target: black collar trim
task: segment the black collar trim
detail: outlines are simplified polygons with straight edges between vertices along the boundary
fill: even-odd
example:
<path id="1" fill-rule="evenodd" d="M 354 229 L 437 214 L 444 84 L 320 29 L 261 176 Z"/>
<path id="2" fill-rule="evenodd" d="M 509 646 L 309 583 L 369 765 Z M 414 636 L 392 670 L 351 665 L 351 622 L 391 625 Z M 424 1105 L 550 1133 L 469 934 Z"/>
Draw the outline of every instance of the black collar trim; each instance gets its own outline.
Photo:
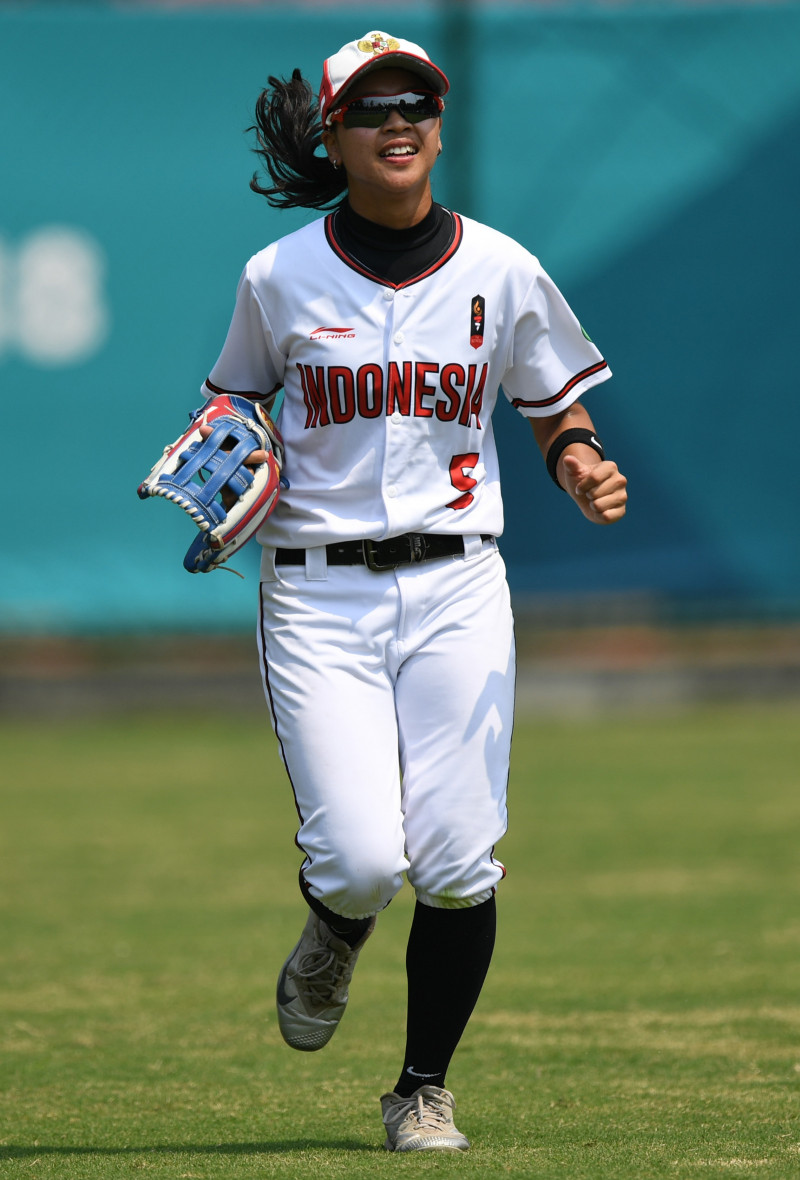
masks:
<path id="1" fill-rule="evenodd" d="M 364 266 L 348 253 L 336 232 L 336 209 L 325 218 L 324 227 L 328 244 L 334 252 L 349 268 L 378 285 L 397 290 L 416 284 L 442 268 L 453 256 L 460 246 L 463 238 L 463 224 L 458 214 L 450 212 L 453 224 L 453 231 L 449 244 L 439 258 L 422 272 L 403 282 L 395 283 L 381 278 Z"/>

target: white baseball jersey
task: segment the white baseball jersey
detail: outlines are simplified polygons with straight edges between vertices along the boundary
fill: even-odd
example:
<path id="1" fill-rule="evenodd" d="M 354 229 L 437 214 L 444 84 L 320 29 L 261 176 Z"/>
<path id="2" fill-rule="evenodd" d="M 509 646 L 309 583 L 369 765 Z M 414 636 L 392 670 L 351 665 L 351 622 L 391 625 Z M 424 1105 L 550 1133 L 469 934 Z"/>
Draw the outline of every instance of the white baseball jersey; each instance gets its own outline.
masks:
<path id="1" fill-rule="evenodd" d="M 285 476 L 290 484 L 258 535 L 263 546 L 315 548 L 342 539 L 381 539 L 407 532 L 499 535 L 504 528 L 499 475 L 491 418 L 500 388 L 524 417 L 549 416 L 566 408 L 587 389 L 611 376 L 608 366 L 537 259 L 511 238 L 456 214 L 456 233 L 447 254 L 420 276 L 394 287 L 377 279 L 346 254 L 336 237 L 333 216 L 324 217 L 268 246 L 249 261 L 241 277 L 229 335 L 202 391 L 207 398 L 225 390 L 269 401 L 283 385 L 285 392 L 278 423 L 286 446 Z"/>

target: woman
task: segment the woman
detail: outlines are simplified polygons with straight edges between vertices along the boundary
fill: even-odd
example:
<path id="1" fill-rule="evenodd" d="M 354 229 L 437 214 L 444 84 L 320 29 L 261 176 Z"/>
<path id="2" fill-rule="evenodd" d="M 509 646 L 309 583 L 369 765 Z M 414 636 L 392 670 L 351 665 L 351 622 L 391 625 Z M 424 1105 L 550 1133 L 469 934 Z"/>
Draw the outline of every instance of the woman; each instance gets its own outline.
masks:
<path id="1" fill-rule="evenodd" d="M 453 1124 L 454 1096 L 444 1087 L 447 1067 L 477 1001 L 491 959 L 495 932 L 495 889 L 505 873 L 493 850 L 504 832 L 514 684 L 513 628 L 504 568 L 496 543 L 503 521 L 491 415 L 500 388 L 530 424 L 553 477 L 591 522 L 609 524 L 625 514 L 625 479 L 604 454 L 579 395 L 609 375 L 608 367 L 536 259 L 512 240 L 434 203 L 430 177 L 440 151 L 446 77 L 421 47 L 377 31 L 347 45 L 326 61 L 318 107 L 298 70 L 287 83 L 271 78 L 257 105 L 258 148 L 271 183 L 251 182 L 272 204 L 335 210 L 255 255 L 243 272 L 228 340 L 203 389 L 208 397 L 230 391 L 273 405 L 280 388 L 287 488 L 262 530 L 260 651 L 266 695 L 299 815 L 300 889 L 310 911 L 302 936 L 280 972 L 277 997 L 280 1030 L 289 1046 L 317 1051 L 332 1037 L 344 1010 L 353 968 L 379 914 L 408 878 L 418 898 L 407 947 L 408 1003 L 406 1057 L 394 1088 L 381 1098 L 388 1150 L 467 1150 L 469 1143 Z"/>

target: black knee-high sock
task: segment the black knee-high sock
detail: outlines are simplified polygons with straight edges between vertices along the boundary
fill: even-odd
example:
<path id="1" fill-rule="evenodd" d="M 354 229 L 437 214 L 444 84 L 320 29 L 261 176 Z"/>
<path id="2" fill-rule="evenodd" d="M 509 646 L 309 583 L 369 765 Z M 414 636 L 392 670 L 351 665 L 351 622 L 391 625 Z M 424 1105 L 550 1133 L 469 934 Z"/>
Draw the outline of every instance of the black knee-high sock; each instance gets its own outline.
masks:
<path id="1" fill-rule="evenodd" d="M 325 922 L 335 935 L 350 946 L 354 948 L 367 931 L 372 918 L 356 919 L 349 919 L 332 911 L 312 895 L 301 870 L 299 878 L 300 889 L 306 902 L 312 911 Z"/>
<path id="2" fill-rule="evenodd" d="M 407 1041 L 404 1066 L 394 1092 L 406 1098 L 425 1083 L 443 1087 L 446 1072 L 453 1054 L 476 1004 L 490 964 L 494 946 L 496 926 L 495 899 L 493 895 L 489 900 L 476 906 L 462 909 L 437 909 L 417 903 L 410 933 L 406 959 L 408 986 Z"/>

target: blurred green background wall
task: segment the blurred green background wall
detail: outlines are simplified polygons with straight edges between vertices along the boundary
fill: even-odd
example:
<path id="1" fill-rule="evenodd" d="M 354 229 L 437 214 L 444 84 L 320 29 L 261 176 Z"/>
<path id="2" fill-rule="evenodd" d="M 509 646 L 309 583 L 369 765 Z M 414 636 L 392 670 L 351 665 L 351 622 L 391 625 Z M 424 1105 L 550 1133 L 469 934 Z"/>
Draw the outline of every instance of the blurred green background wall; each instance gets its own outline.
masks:
<path id="1" fill-rule="evenodd" d="M 585 398 L 606 445 L 630 477 L 630 515 L 615 529 L 591 529 L 548 480 L 523 420 L 503 403 L 494 417 L 504 474 L 507 526 L 502 546 L 517 601 L 613 604 L 615 609 L 729 617 L 800 618 L 800 546 L 792 462 L 800 427 L 797 367 L 800 176 L 800 9 L 795 5 L 558 9 L 430 4 L 395 8 L 175 10 L 60 7 L 0 8 L 0 385 L 6 534 L 0 582 L 0 629 L 15 634 L 250 625 L 256 599 L 257 547 L 235 563 L 247 579 L 186 575 L 180 561 L 195 532 L 185 515 L 162 503 L 139 503 L 135 489 L 163 446 L 183 425 L 225 336 L 240 268 L 254 251 L 308 219 L 304 213 L 277 213 L 247 188 L 255 163 L 246 129 L 265 77 L 300 67 L 316 87 L 323 57 L 376 25 L 421 43 L 451 76 L 453 87 L 435 188 L 437 198 L 510 234 L 539 256 L 611 363 L 614 379 Z"/>

